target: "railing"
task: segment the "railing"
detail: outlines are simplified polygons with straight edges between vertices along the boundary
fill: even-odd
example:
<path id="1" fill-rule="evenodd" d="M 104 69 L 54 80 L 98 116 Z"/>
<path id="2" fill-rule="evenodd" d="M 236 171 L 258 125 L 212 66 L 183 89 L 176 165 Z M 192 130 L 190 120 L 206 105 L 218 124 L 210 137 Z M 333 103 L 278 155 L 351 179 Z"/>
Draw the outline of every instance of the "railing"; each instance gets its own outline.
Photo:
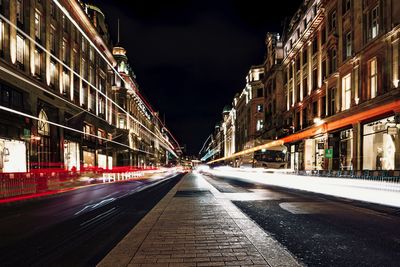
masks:
<path id="1" fill-rule="evenodd" d="M 307 175 L 324 177 L 337 178 L 343 178 L 362 179 L 367 180 L 380 181 L 395 182 L 400 183 L 400 170 L 303 170 L 299 171 L 294 171 L 293 174 L 302 175 Z"/>
<path id="2" fill-rule="evenodd" d="M 92 184 L 131 180 L 141 178 L 145 176 L 145 171 L 151 171 L 157 168 L 124 167 L 116 167 L 111 170 L 107 170 L 96 167 L 91 167 L 89 168 L 81 168 L 81 171 L 68 171 L 59 168 L 45 169 L 35 169 L 30 172 L 24 173 L 0 173 L 0 199 L 32 194 L 39 194 L 49 192 L 54 192 L 68 190 L 81 186 Z"/>

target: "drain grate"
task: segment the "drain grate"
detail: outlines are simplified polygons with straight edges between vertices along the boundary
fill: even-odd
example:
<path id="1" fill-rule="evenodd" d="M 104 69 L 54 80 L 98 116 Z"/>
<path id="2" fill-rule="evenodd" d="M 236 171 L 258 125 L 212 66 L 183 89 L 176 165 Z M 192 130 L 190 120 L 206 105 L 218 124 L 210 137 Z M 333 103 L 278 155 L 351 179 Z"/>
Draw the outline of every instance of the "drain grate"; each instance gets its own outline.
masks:
<path id="1" fill-rule="evenodd" d="M 203 191 L 195 190 L 185 190 L 183 191 L 177 191 L 174 197 L 199 197 L 208 196 L 212 196 L 211 192 L 207 190 L 201 190 Z"/>

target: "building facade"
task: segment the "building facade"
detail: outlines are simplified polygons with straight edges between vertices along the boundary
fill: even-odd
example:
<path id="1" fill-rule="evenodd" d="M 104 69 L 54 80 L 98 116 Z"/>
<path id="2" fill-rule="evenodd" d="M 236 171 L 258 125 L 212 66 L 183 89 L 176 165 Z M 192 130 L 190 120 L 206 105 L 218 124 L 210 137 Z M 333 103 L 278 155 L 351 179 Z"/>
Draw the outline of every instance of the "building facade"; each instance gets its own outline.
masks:
<path id="1" fill-rule="evenodd" d="M 158 122 L 156 114 L 152 113 L 141 99 L 135 86 L 134 76 L 123 71 L 120 55 L 112 48 L 104 15 L 97 7 L 89 5 L 73 0 L 7 0 L 0 3 L 0 164 L 0 172 L 20 172 L 50 167 L 79 170 L 85 167 L 111 168 L 118 165 L 156 165 L 164 162 L 166 153 L 175 154 L 174 147 L 162 133 L 163 126 Z M 129 161 L 119 155 L 122 150 L 127 151 Z M 120 128 L 128 131 L 131 135 L 121 135 Z M 122 121 L 123 113 L 128 119 Z"/>
<path id="2" fill-rule="evenodd" d="M 306 0 L 292 17 L 281 38 L 276 34 L 267 34 L 266 43 L 265 74 L 263 79 L 264 89 L 263 99 L 265 112 L 262 139 L 277 139 L 283 141 L 288 149 L 289 155 L 288 159 L 290 168 L 297 170 L 400 170 L 400 141 L 399 137 L 400 121 L 399 57 L 400 9 L 400 2 L 393 0 L 386 1 L 380 0 Z M 236 127 L 240 135 L 238 143 L 243 143 L 245 139 L 241 129 L 251 127 L 238 110 Z M 242 93 L 237 101 L 239 110 L 247 111 L 243 106 Z M 239 152 L 244 146 L 239 146 Z"/>

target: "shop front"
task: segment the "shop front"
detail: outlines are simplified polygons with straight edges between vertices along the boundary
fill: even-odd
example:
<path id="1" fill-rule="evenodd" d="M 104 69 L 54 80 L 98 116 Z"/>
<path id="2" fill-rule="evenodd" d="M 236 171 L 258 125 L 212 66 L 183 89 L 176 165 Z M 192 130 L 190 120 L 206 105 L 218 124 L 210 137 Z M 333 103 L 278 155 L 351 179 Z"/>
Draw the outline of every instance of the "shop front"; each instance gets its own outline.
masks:
<path id="1" fill-rule="evenodd" d="M 0 172 L 4 173 L 15 172 L 27 172 L 27 148 L 26 143 L 22 141 L 14 140 L 0 139 Z"/>
<path id="2" fill-rule="evenodd" d="M 84 168 L 93 167 L 95 166 L 95 153 L 93 152 L 84 150 L 83 153 L 83 166 Z"/>
<path id="3" fill-rule="evenodd" d="M 78 142 L 74 142 L 66 140 L 64 143 L 64 165 L 65 169 L 69 171 L 73 170 L 78 171 L 80 170 L 80 150 Z"/>
<path id="4" fill-rule="evenodd" d="M 108 169 L 112 169 L 113 166 L 112 165 L 113 160 L 111 156 L 108 156 L 108 157 L 104 154 L 100 154 L 99 152 L 98 157 L 98 166 L 99 168 Z"/>
<path id="5" fill-rule="evenodd" d="M 329 147 L 332 151 L 332 158 L 328 158 L 328 168 L 331 170 L 353 170 L 354 166 L 353 164 L 354 140 L 353 135 L 354 135 L 352 127 L 351 129 L 345 129 L 330 133 L 329 136 Z"/>
<path id="6" fill-rule="evenodd" d="M 325 149 L 326 135 L 321 135 L 323 136 L 319 136 L 305 140 L 304 151 L 304 164 L 305 170 L 324 170 L 325 168 Z"/>
<path id="7" fill-rule="evenodd" d="M 363 135 L 362 139 L 363 143 L 363 156 L 362 161 L 364 170 L 389 170 L 400 169 L 400 156 L 399 158 L 400 146 L 399 133 L 400 125 L 396 124 L 394 116 L 391 116 L 386 118 L 363 124 Z"/>

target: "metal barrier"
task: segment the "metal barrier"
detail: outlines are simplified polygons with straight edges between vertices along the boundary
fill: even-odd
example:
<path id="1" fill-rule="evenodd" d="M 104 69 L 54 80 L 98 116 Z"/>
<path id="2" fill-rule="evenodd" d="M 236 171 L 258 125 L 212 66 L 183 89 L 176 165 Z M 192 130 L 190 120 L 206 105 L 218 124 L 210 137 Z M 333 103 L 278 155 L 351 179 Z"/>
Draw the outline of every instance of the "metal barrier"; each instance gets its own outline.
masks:
<path id="1" fill-rule="evenodd" d="M 97 170 L 94 172 L 72 172 L 61 169 L 37 170 L 27 173 L 0 173 L 0 199 L 31 194 L 35 194 L 72 188 L 78 186 L 93 183 L 101 183 L 120 181 L 124 181 L 132 179 L 136 179 L 145 175 L 141 169 L 133 169 L 133 168 L 119 173 L 118 170 L 112 171 Z M 93 177 L 96 179 L 81 179 L 84 177 Z"/>

